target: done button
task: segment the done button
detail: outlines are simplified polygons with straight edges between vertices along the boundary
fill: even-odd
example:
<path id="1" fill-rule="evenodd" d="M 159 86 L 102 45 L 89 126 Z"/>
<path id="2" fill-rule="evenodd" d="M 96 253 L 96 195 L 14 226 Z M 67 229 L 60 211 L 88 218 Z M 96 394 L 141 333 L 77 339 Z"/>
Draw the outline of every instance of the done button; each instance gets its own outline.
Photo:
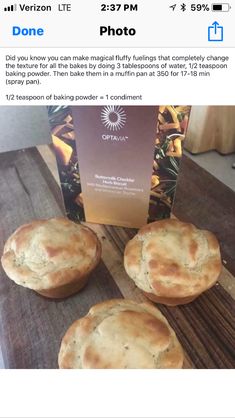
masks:
<path id="1" fill-rule="evenodd" d="M 12 29 L 12 35 L 15 36 L 20 36 L 18 35 L 27 36 L 40 36 L 44 35 L 44 29 L 40 28 L 22 28 L 18 26 L 13 26 Z"/>

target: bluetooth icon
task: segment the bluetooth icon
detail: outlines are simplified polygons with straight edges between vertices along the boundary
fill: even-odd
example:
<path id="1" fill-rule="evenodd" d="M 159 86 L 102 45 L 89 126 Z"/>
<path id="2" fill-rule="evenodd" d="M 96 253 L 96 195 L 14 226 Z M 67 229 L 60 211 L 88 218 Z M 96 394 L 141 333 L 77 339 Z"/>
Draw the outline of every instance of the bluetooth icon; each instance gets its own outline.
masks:
<path id="1" fill-rule="evenodd" d="M 186 4 L 184 3 L 180 5 L 181 9 L 183 12 L 186 11 Z"/>

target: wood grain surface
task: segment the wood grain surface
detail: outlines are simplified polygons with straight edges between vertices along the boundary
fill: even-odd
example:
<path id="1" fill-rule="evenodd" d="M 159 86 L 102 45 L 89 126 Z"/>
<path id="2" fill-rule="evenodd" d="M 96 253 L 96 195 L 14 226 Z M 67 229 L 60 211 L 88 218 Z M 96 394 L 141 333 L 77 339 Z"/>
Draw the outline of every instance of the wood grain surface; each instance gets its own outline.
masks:
<path id="1" fill-rule="evenodd" d="M 184 348 L 186 360 L 185 368 L 235 368 L 235 330 L 234 323 L 235 305 L 234 298 L 235 250 L 234 239 L 235 217 L 231 215 L 235 206 L 235 194 L 190 160 L 184 157 L 175 203 L 175 215 L 181 219 L 192 222 L 201 227 L 205 227 L 215 232 L 219 239 L 222 247 L 222 255 L 227 264 L 221 275 L 219 283 L 190 304 L 184 306 L 171 308 L 161 305 L 157 305 L 173 327 Z M 48 300 L 12 282 L 0 267 L 0 367 L 11 368 L 56 368 L 59 348 L 61 339 L 69 325 L 76 319 L 86 314 L 92 304 L 111 298 L 124 297 L 139 301 L 146 300 L 142 293 L 128 277 L 123 269 L 123 252 L 126 244 L 136 231 L 130 229 L 96 224 L 89 224 L 101 239 L 103 250 L 102 261 L 90 278 L 88 285 L 79 293 L 67 299 L 59 301 Z M 40 149 L 40 153 L 35 148 L 0 155 L 0 247 L 1 253 L 7 237 L 20 225 L 36 218 L 45 218 L 64 214 L 64 209 L 60 189 L 57 182 L 55 162 L 50 150 Z"/>

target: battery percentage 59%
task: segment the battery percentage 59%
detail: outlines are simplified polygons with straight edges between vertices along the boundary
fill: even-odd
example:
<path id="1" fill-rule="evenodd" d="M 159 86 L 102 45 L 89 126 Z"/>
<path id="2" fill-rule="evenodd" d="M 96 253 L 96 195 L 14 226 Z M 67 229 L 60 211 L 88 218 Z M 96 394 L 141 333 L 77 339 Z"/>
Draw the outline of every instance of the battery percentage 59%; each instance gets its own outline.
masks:
<path id="1" fill-rule="evenodd" d="M 207 4 L 191 4 L 191 11 L 199 11 L 197 12 L 204 11 L 210 11 L 210 6 Z"/>

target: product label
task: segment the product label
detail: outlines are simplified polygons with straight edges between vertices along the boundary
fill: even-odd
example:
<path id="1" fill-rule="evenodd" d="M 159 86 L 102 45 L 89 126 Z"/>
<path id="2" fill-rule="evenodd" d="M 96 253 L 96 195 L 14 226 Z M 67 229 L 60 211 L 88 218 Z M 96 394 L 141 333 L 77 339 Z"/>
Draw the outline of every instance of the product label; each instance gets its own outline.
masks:
<path id="1" fill-rule="evenodd" d="M 158 112 L 157 106 L 79 106 L 72 109 L 80 172 L 82 195 L 86 221 L 90 222 L 111 224 L 129 227 L 140 227 L 147 223 L 149 204 L 157 124 Z"/>

